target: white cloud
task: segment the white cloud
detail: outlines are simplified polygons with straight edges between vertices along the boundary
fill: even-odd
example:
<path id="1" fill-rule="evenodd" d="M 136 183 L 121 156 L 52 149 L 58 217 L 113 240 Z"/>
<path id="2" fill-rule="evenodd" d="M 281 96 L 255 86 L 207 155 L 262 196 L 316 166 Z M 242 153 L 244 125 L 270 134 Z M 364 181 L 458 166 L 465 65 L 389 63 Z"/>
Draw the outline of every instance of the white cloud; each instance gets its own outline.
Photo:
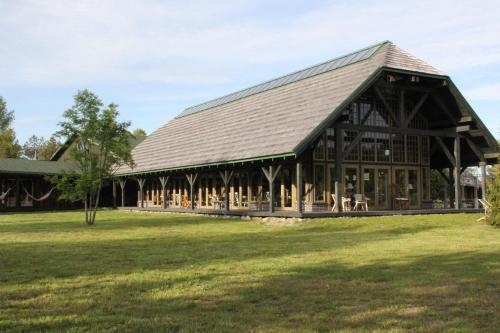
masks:
<path id="1" fill-rule="evenodd" d="M 219 84 L 254 68 L 284 63 L 293 64 L 324 60 L 324 54 L 333 55 L 389 38 L 444 71 L 483 65 L 500 64 L 500 9 L 497 1 L 424 1 L 410 3 L 399 1 L 368 1 L 364 3 L 344 2 L 300 8 L 304 3 L 291 1 L 280 1 L 281 8 L 298 7 L 297 11 L 280 17 L 282 10 L 267 14 L 269 4 L 261 2 L 227 1 L 184 1 L 180 2 L 146 1 L 81 1 L 71 2 L 54 0 L 49 2 L 31 1 L 1 2 L 0 7 L 0 70 L 4 84 L 84 84 L 88 82 L 125 82 L 136 81 L 183 84 Z"/>
<path id="2" fill-rule="evenodd" d="M 500 84 L 489 84 L 485 85 L 482 85 L 465 91 L 463 95 L 472 100 L 496 101 L 500 101 Z"/>

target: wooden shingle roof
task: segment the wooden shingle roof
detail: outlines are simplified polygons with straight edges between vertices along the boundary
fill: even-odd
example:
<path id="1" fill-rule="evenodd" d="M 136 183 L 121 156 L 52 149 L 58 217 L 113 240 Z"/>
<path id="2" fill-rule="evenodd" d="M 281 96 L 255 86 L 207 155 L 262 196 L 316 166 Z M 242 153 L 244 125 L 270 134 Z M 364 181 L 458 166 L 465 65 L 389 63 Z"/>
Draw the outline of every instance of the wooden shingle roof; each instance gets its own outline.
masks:
<path id="1" fill-rule="evenodd" d="M 331 116 L 372 76 L 382 67 L 387 67 L 442 76 L 443 74 L 435 68 L 403 51 L 390 42 L 384 42 L 347 55 L 235 93 L 187 109 L 178 116 L 159 128 L 133 149 L 133 157 L 136 165 L 133 170 L 125 166 L 118 169 L 118 174 L 125 174 L 156 171 L 254 159 L 272 156 L 281 156 L 294 155 L 299 147 L 323 121 Z M 278 84 L 268 84 L 278 80 Z"/>

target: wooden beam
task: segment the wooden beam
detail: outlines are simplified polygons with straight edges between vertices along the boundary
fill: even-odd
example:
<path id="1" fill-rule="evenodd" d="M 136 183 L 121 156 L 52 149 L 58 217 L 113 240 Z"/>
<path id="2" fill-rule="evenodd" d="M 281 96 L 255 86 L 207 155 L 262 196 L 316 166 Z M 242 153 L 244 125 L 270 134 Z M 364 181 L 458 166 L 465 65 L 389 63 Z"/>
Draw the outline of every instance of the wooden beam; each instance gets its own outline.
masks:
<path id="1" fill-rule="evenodd" d="M 454 123 L 456 122 L 456 119 L 449 110 L 440 96 L 436 93 L 432 93 L 431 95 L 434 100 L 436 103 L 450 120 Z"/>
<path id="2" fill-rule="evenodd" d="M 407 118 L 404 123 L 404 127 L 408 127 L 410 123 L 416 115 L 423 105 L 427 99 L 429 95 L 429 93 L 425 93 L 420 99 L 414 107 Z"/>
<path id="3" fill-rule="evenodd" d="M 162 190 L 162 206 L 163 208 L 167 208 L 168 206 L 167 202 L 166 189 L 169 180 L 169 176 L 160 176 L 159 178 Z"/>
<path id="4" fill-rule="evenodd" d="M 198 174 L 196 173 L 194 174 L 187 174 L 186 177 L 190 186 L 190 197 L 191 209 L 193 210 L 195 209 L 194 200 L 195 197 L 194 192 L 194 187 Z"/>
<path id="5" fill-rule="evenodd" d="M 280 164 L 275 170 L 271 164 L 267 170 L 265 167 L 262 167 L 262 170 L 267 179 L 269 183 L 269 210 L 271 213 L 274 212 L 274 184 L 273 184 L 276 177 L 279 173 L 281 168 Z"/>
<path id="6" fill-rule="evenodd" d="M 471 129 L 468 133 L 469 135 L 473 137 L 477 137 L 484 136 L 484 133 L 479 129 Z"/>
<path id="7" fill-rule="evenodd" d="M 356 137 L 355 138 L 343 152 L 343 155 L 346 156 L 358 145 L 362 138 L 364 133 L 364 131 L 360 131 Z"/>
<path id="8" fill-rule="evenodd" d="M 144 178 L 137 178 L 137 181 L 139 185 L 139 190 L 140 198 L 139 196 L 140 203 L 140 207 L 143 208 L 144 208 L 144 195 L 143 190 L 146 179 Z"/>
<path id="9" fill-rule="evenodd" d="M 470 138 L 466 137 L 464 138 L 471 149 L 478 158 L 480 161 L 484 161 L 484 159 L 485 159 L 483 154 L 479 148 Z"/>
<path id="10" fill-rule="evenodd" d="M 486 167 L 486 163 L 484 162 L 480 162 L 481 178 L 481 182 L 482 198 L 483 200 L 486 199 L 487 187 L 487 182 Z"/>
<path id="11" fill-rule="evenodd" d="M 367 132 L 376 132 L 394 134 L 392 133 L 412 135 L 431 136 L 435 136 L 455 138 L 456 134 L 456 128 L 445 128 L 437 130 L 427 130 L 407 128 L 404 129 L 400 128 L 388 127 L 366 126 L 346 124 L 339 124 L 339 129 L 360 131 Z"/>
<path id="12" fill-rule="evenodd" d="M 397 126 L 400 124 L 399 122 L 394 115 L 393 111 L 389 104 L 388 104 L 380 90 L 376 85 L 374 88 L 377 96 L 382 102 L 384 106 L 388 112 L 390 116 L 393 120 L 396 126 Z"/>
<path id="13" fill-rule="evenodd" d="M 458 133 L 469 132 L 471 130 L 471 126 L 469 125 L 463 125 L 461 126 L 457 126 L 456 128 L 456 132 Z"/>
<path id="14" fill-rule="evenodd" d="M 473 117 L 471 116 L 463 116 L 459 119 L 458 123 L 469 123 L 474 121 Z"/>
<path id="15" fill-rule="evenodd" d="M 121 178 L 120 177 L 119 182 L 121 189 L 121 207 L 125 207 L 125 194 L 126 178 Z"/>
<path id="16" fill-rule="evenodd" d="M 297 161 L 296 166 L 296 198 L 297 196 L 296 203 L 296 208 L 299 213 L 302 212 L 303 190 L 302 181 L 303 183 L 302 170 L 302 165 L 301 161 Z"/>
<path id="17" fill-rule="evenodd" d="M 454 141 L 454 153 L 455 161 L 454 176 L 455 198 L 455 209 L 460 209 L 461 207 L 461 193 L 460 186 L 461 188 L 460 179 L 461 160 L 460 151 L 460 136 L 457 136 Z"/>
<path id="18" fill-rule="evenodd" d="M 373 104 L 371 104 L 369 109 L 368 111 L 361 120 L 360 123 L 362 125 L 364 125 L 369 117 L 373 112 L 374 111 Z"/>
<path id="19" fill-rule="evenodd" d="M 229 188 L 230 182 L 234 172 L 231 169 L 230 173 L 226 168 L 223 173 L 220 169 L 219 172 L 219 174 L 221 177 L 224 183 L 225 187 L 225 210 L 228 211 L 230 210 L 229 203 Z"/>
<path id="20" fill-rule="evenodd" d="M 494 158 L 500 159 L 500 153 L 484 153 L 485 160 L 486 159 L 496 159 Z"/>
<path id="21" fill-rule="evenodd" d="M 402 126 L 406 123 L 405 116 L 405 91 L 404 89 L 400 89 L 400 97 L 399 116 L 399 124 L 401 128 L 405 127 L 407 126 Z"/>
<path id="22" fill-rule="evenodd" d="M 435 137 L 436 141 L 441 147 L 443 151 L 452 165 L 453 166 L 457 165 L 456 164 L 456 161 L 454 157 L 448 149 L 446 145 L 444 144 L 443 140 L 439 137 Z"/>
<path id="23" fill-rule="evenodd" d="M 116 208 L 117 207 L 117 203 L 116 201 L 117 197 L 116 186 L 116 182 L 114 179 L 112 182 L 112 187 L 113 203 L 113 208 Z"/>

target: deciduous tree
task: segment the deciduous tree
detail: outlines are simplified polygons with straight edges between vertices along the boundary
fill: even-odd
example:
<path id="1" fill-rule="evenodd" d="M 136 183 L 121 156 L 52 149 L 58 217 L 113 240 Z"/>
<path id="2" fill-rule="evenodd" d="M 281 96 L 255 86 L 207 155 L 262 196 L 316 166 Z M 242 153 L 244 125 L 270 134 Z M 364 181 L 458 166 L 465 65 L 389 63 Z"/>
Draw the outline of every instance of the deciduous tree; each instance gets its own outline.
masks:
<path id="1" fill-rule="evenodd" d="M 65 138 L 75 138 L 69 153 L 70 158 L 75 164 L 75 171 L 52 179 L 61 194 L 60 198 L 71 200 L 82 200 L 85 208 L 85 221 L 89 226 L 94 224 L 100 196 L 104 182 L 112 177 L 117 167 L 124 164 L 133 165 L 130 149 L 128 128 L 131 122 L 118 122 L 119 113 L 115 104 L 110 104 L 104 108 L 102 101 L 94 94 L 88 90 L 78 91 L 74 98 L 74 105 L 63 113 L 64 120 L 59 124 L 60 128 L 58 135 Z"/>

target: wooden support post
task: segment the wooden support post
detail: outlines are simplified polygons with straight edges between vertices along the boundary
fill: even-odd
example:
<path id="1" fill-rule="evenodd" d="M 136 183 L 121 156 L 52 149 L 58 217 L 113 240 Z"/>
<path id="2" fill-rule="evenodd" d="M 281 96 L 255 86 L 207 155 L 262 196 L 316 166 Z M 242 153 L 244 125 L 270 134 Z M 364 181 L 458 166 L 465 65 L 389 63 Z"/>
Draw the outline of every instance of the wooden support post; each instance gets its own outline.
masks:
<path id="1" fill-rule="evenodd" d="M 224 172 L 220 171 L 219 170 L 219 175 L 220 175 L 223 181 L 225 188 L 225 210 L 228 211 L 230 210 L 229 191 L 230 182 L 233 175 L 233 171 L 224 170 Z"/>
<path id="2" fill-rule="evenodd" d="M 19 177 L 16 177 L 16 182 L 15 199 L 15 204 L 16 208 L 20 208 L 21 206 L 21 182 Z"/>
<path id="3" fill-rule="evenodd" d="M 335 212 L 340 212 L 343 208 L 341 200 L 342 197 L 341 192 L 343 192 L 342 169 L 342 163 L 344 156 L 342 146 L 342 131 L 338 126 L 335 130 L 335 134 L 336 138 L 335 143 L 336 152 L 335 167 L 335 176 L 336 174 L 335 188 L 336 206 Z"/>
<path id="4" fill-rule="evenodd" d="M 125 178 L 121 178 L 119 181 L 119 182 L 121 189 L 121 207 L 125 207 L 125 192 L 126 180 Z"/>
<path id="5" fill-rule="evenodd" d="M 477 179 L 475 179 L 474 188 L 474 208 L 479 208 L 478 201 L 478 188 Z"/>
<path id="6" fill-rule="evenodd" d="M 146 180 L 143 178 L 137 178 L 137 179 L 139 186 L 139 193 L 140 207 L 143 208 L 144 208 L 144 185 Z"/>
<path id="7" fill-rule="evenodd" d="M 455 170 L 454 176 L 455 198 L 455 209 L 460 209 L 461 207 L 461 193 L 460 188 L 461 184 L 460 179 L 461 161 L 460 152 L 460 136 L 456 135 L 454 142 L 454 151 L 455 165 L 454 172 Z"/>
<path id="8" fill-rule="evenodd" d="M 160 182 L 162 191 L 162 208 L 167 208 L 168 204 L 167 203 L 167 199 L 166 190 L 169 179 L 169 176 L 163 176 L 159 177 Z"/>
<path id="9" fill-rule="evenodd" d="M 195 174 L 190 174 L 186 175 L 186 177 L 189 183 L 190 187 L 190 197 L 191 209 L 194 210 L 195 208 L 195 203 L 194 186 L 198 175 L 197 173 Z"/>
<path id="10" fill-rule="evenodd" d="M 405 93 L 404 89 L 401 89 L 400 92 L 400 97 L 399 116 L 399 123 L 401 128 L 405 127 L 406 122 L 405 117 L 406 119 L 405 110 Z"/>
<path id="11" fill-rule="evenodd" d="M 271 165 L 268 170 L 264 167 L 262 167 L 262 170 L 267 179 L 269 183 L 269 210 L 271 213 L 274 212 L 274 181 L 276 177 L 279 173 L 281 168 L 281 164 L 274 170 L 273 166 Z"/>
<path id="12" fill-rule="evenodd" d="M 303 194 L 303 188 L 302 184 L 303 180 L 302 171 L 302 165 L 301 161 L 297 161 L 296 166 L 296 208 L 299 213 L 302 212 L 303 206 L 302 208 Z"/>
<path id="13" fill-rule="evenodd" d="M 454 208 L 454 182 L 454 169 L 455 168 L 452 167 L 448 168 L 448 175 L 449 181 L 450 179 L 448 190 L 450 191 L 448 192 L 449 198 L 449 209 Z"/>
<path id="14" fill-rule="evenodd" d="M 481 178 L 481 183 L 482 199 L 485 200 L 486 198 L 487 190 L 487 186 L 486 167 L 486 162 L 480 162 Z"/>
<path id="15" fill-rule="evenodd" d="M 116 182 L 114 179 L 112 182 L 112 187 L 113 203 L 113 208 L 116 208 L 117 206 L 117 199 L 116 186 Z"/>

